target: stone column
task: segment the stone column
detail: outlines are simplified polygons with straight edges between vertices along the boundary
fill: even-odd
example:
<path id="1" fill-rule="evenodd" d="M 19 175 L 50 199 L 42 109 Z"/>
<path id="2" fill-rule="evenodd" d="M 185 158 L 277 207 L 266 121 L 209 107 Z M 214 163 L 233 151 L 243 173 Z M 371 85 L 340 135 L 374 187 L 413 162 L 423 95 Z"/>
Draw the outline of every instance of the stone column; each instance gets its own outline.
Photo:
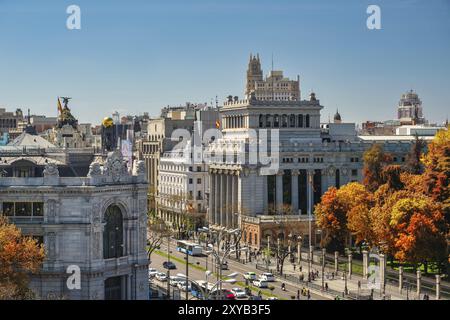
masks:
<path id="1" fill-rule="evenodd" d="M 232 201 L 233 195 L 233 190 L 232 186 L 233 182 L 233 178 L 232 171 L 229 171 L 229 173 L 227 177 L 227 222 L 227 228 L 233 229 L 233 199 Z"/>
<path id="2" fill-rule="evenodd" d="M 369 260 L 368 251 L 365 250 L 361 253 L 363 253 L 363 279 L 367 279 L 368 277 L 368 270 Z"/>
<path id="3" fill-rule="evenodd" d="M 417 289 L 416 291 L 417 299 L 420 300 L 421 290 L 421 271 L 419 270 L 417 270 Z"/>
<path id="4" fill-rule="evenodd" d="M 269 176 L 265 175 L 263 177 L 262 175 L 263 181 L 263 203 L 264 213 L 267 214 L 268 212 L 268 177 Z"/>
<path id="5" fill-rule="evenodd" d="M 307 170 L 307 214 L 309 215 L 310 211 L 312 216 L 312 204 L 313 194 L 312 187 L 314 172 L 313 170 Z"/>
<path id="6" fill-rule="evenodd" d="M 337 276 L 338 268 L 338 262 L 339 252 L 337 251 L 335 251 L 334 256 L 334 271 Z"/>
<path id="7" fill-rule="evenodd" d="M 215 225 L 219 225 L 220 223 L 220 191 L 221 193 L 220 184 L 220 174 L 215 174 L 215 210 L 214 215 L 215 213 L 215 219 L 214 223 Z"/>
<path id="8" fill-rule="evenodd" d="M 351 279 L 352 271 L 352 253 L 349 253 L 348 256 L 348 278 Z"/>
<path id="9" fill-rule="evenodd" d="M 282 214 L 283 200 L 283 171 L 281 170 L 277 173 L 276 178 L 276 204 L 277 214 Z"/>
<path id="10" fill-rule="evenodd" d="M 379 265 L 380 275 L 380 280 L 381 290 L 384 294 L 385 290 L 385 276 L 386 262 L 384 253 L 379 255 L 379 259 L 380 267 Z"/>
<path id="11" fill-rule="evenodd" d="M 221 213 L 220 225 L 222 226 L 226 226 L 226 207 L 227 209 L 226 196 L 227 189 L 226 182 L 226 173 L 222 172 L 221 179 L 221 196 L 220 194 L 221 200 L 221 208 L 220 215 Z"/>
<path id="12" fill-rule="evenodd" d="M 309 259 L 310 269 L 312 269 L 312 265 L 314 260 L 314 247 L 311 245 L 309 248 Z"/>
<path id="13" fill-rule="evenodd" d="M 297 170 L 292 170 L 291 173 L 291 194 L 292 206 L 293 214 L 296 215 L 299 213 L 299 202 L 298 183 L 298 179 L 299 171 Z"/>
<path id="14" fill-rule="evenodd" d="M 399 293 L 402 294 L 403 284 L 403 268 L 401 265 L 399 268 L 399 283 L 398 290 L 399 288 Z"/>
<path id="15" fill-rule="evenodd" d="M 236 211 L 236 207 L 237 199 L 235 194 L 236 192 L 235 182 L 236 178 L 235 172 L 232 172 L 231 177 L 231 226 L 232 228 L 236 228 L 237 222 L 236 224 L 237 216 L 235 215 Z"/>
<path id="16" fill-rule="evenodd" d="M 436 300 L 440 300 L 440 287 L 441 277 L 440 275 L 436 275 Z"/>
<path id="17" fill-rule="evenodd" d="M 298 242 L 297 245 L 297 256 L 298 254 L 297 262 L 300 267 L 301 263 L 301 242 Z"/>
<path id="18" fill-rule="evenodd" d="M 212 171 L 210 174 L 210 189 L 211 187 L 210 193 L 210 197 L 209 202 L 210 200 L 209 209 L 209 220 L 210 224 L 215 224 L 215 175 Z"/>

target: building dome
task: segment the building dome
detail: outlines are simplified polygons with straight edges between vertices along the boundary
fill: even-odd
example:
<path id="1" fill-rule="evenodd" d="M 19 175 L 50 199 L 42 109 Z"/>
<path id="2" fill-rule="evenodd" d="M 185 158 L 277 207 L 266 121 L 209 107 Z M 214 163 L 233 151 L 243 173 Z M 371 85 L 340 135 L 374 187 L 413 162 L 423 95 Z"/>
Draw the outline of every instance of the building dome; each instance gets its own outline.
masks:
<path id="1" fill-rule="evenodd" d="M 113 126 L 113 119 L 110 117 L 105 117 L 102 122 L 103 127 L 107 128 Z"/>
<path id="2" fill-rule="evenodd" d="M 339 113 L 337 109 L 335 116 L 334 114 L 334 122 L 336 123 L 340 123 L 342 121 L 340 113 Z"/>

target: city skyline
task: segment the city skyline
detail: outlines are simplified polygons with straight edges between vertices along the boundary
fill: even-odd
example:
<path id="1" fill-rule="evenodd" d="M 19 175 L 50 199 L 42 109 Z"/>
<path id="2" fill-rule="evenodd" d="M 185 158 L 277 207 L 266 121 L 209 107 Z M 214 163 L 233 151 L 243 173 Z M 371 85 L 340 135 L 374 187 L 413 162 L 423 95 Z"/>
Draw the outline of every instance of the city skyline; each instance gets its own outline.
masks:
<path id="1" fill-rule="evenodd" d="M 444 58 L 450 54 L 450 44 L 443 40 L 450 29 L 449 4 L 439 0 L 428 3 L 420 1 L 377 2 L 381 9 L 381 30 L 368 30 L 366 25 L 368 1 L 349 1 L 344 5 L 326 1 L 319 4 L 310 1 L 292 2 L 248 1 L 244 3 L 199 0 L 186 4 L 177 0 L 169 3 L 136 1 L 136 7 L 120 1 L 100 2 L 76 1 L 81 10 L 81 30 L 67 30 L 66 25 L 66 8 L 73 3 L 64 0 L 56 5 L 48 0 L 39 3 L 0 1 L 0 27 L 2 59 L 0 65 L 2 69 L 0 107 L 30 109 L 33 114 L 57 115 L 56 96 L 67 95 L 74 97 L 72 105 L 74 114 L 83 122 L 100 123 L 101 119 L 115 111 L 123 114 L 141 114 L 146 111 L 152 116 L 158 115 L 161 107 L 168 105 L 180 105 L 188 101 L 195 103 L 215 103 L 216 94 L 220 105 L 228 94 L 244 97 L 245 75 L 249 55 L 259 53 L 265 75 L 270 72 L 273 54 L 275 70 L 283 70 L 286 77 L 294 79 L 300 74 L 301 98 L 305 99 L 312 88 L 323 106 L 322 122 L 326 122 L 339 109 L 344 122 L 363 122 L 367 120 L 387 120 L 396 118 L 396 106 L 402 94 L 411 89 L 415 90 L 423 102 L 424 116 L 431 122 L 442 123 L 447 116 L 448 95 L 450 63 Z M 181 28 L 179 21 L 190 21 Z"/>

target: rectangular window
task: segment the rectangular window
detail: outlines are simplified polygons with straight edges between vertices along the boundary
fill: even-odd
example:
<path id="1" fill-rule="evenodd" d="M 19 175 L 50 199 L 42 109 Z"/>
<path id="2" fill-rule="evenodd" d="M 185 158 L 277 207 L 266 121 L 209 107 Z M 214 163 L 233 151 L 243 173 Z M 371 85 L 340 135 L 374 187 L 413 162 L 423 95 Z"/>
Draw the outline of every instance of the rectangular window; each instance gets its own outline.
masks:
<path id="1" fill-rule="evenodd" d="M 193 183 L 193 179 L 191 178 L 189 178 L 189 184 L 192 184 Z"/>
<path id="2" fill-rule="evenodd" d="M 18 202 L 16 203 L 15 204 L 15 216 L 31 216 L 32 214 L 32 204 L 28 202 Z"/>
<path id="3" fill-rule="evenodd" d="M 201 184 L 201 178 L 198 178 L 197 180 L 197 184 Z"/>
<path id="4" fill-rule="evenodd" d="M 352 169 L 351 173 L 353 177 L 354 176 L 357 176 L 357 169 Z"/>
<path id="5" fill-rule="evenodd" d="M 14 203 L 10 202 L 4 202 L 3 205 L 3 214 L 6 216 L 14 216 Z"/>
<path id="6" fill-rule="evenodd" d="M 43 216 L 43 203 L 41 202 L 34 202 L 33 205 L 33 216 Z"/>

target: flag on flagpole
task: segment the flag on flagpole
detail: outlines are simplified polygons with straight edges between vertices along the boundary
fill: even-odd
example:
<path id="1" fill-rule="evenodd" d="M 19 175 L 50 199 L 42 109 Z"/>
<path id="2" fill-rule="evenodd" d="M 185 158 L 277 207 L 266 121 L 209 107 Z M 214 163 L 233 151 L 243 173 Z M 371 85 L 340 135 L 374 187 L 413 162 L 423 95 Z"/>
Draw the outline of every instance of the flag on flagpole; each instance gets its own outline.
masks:
<path id="1" fill-rule="evenodd" d="M 57 99 L 57 108 L 59 113 L 61 114 L 62 112 L 62 107 L 59 97 Z"/>
<path id="2" fill-rule="evenodd" d="M 215 124 L 217 129 L 221 128 L 220 127 L 220 121 L 218 120 L 217 119 Z"/>

